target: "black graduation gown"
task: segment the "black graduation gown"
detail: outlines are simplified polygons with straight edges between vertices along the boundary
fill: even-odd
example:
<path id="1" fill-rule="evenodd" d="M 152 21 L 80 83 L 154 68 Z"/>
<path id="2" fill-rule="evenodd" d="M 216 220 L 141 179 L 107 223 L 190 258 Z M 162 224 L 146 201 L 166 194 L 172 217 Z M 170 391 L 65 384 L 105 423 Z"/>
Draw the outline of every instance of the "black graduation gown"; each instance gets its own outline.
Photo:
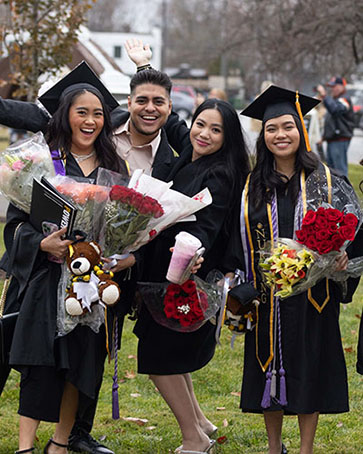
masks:
<path id="1" fill-rule="evenodd" d="M 309 300 L 306 292 L 280 301 L 282 348 L 283 365 L 286 372 L 287 405 L 282 407 L 274 402 L 266 411 L 283 410 L 286 414 L 333 413 L 349 411 L 348 397 L 347 375 L 339 323 L 340 302 L 349 302 L 358 283 L 359 279 L 348 279 L 348 295 L 343 299 L 341 287 L 333 281 L 329 281 L 330 300 L 320 314 Z M 259 305 L 260 329 L 246 334 L 245 341 L 244 363 L 241 402 L 242 411 L 247 412 L 260 413 L 264 410 L 261 405 L 266 380 L 266 376 L 256 358 L 256 336 L 262 354 L 266 360 L 269 345 L 268 322 L 270 311 L 270 302 Z M 279 220 L 279 236 L 293 238 L 294 207 L 289 195 L 283 190 L 277 193 Z M 229 249 L 230 254 L 226 264 L 232 271 L 235 267 L 244 268 L 241 243 L 239 212 L 235 216 L 234 228 Z M 256 229 L 268 231 L 260 211 L 250 210 L 249 215 L 252 233 Z M 313 295 L 320 305 L 326 297 L 325 279 L 317 284 L 312 290 Z M 279 356 L 277 351 L 277 371 L 279 368 Z M 357 243 L 347 251 L 357 249 Z M 277 383 L 279 392 L 279 377 Z"/>
<path id="2" fill-rule="evenodd" d="M 10 204 L 7 215 L 7 221 L 4 232 L 4 237 L 7 250 L 11 249 L 14 230 L 19 221 L 25 221 L 18 233 L 16 243 L 16 254 L 12 272 L 14 277 L 8 293 L 6 313 L 20 308 L 20 312 L 16 326 L 10 356 L 10 365 L 20 371 L 24 371 L 27 366 L 49 366 L 54 367 L 66 374 L 66 379 L 72 383 L 82 392 L 92 398 L 95 396 L 95 389 L 102 375 L 106 346 L 105 330 L 103 324 L 100 328 L 100 332 L 96 333 L 86 326 L 78 326 L 71 332 L 65 336 L 57 337 L 56 328 L 57 304 L 57 287 L 61 272 L 60 265 L 47 260 L 47 254 L 39 250 L 39 245 L 44 236 L 35 230 L 28 221 L 28 215 Z M 71 155 L 67 157 L 66 174 L 84 178 L 84 174 Z M 94 181 L 97 176 L 97 168 L 87 177 Z"/>
<path id="3" fill-rule="evenodd" d="M 210 270 L 220 268 L 221 262 L 220 258 L 224 249 L 226 241 L 226 231 L 225 227 L 230 204 L 229 180 L 222 166 L 210 171 L 210 168 L 220 163 L 222 158 L 219 152 L 191 162 L 191 148 L 179 160 L 171 176 L 173 183 L 172 188 L 190 196 L 194 195 L 205 187 L 209 188 L 213 198 L 213 203 L 209 206 L 196 213 L 197 221 L 193 222 L 178 223 L 163 232 L 144 248 L 144 261 L 141 282 L 165 282 L 167 270 L 171 255 L 169 248 L 174 245 L 176 234 L 182 231 L 186 231 L 198 237 L 206 249 L 205 260 L 199 274 L 203 279 Z M 134 332 L 139 337 L 138 352 L 138 372 L 143 373 L 164 375 L 185 373 L 200 369 L 209 362 L 213 356 L 216 344 L 215 337 L 215 325 L 208 321 L 199 329 L 190 333 L 183 333 L 171 330 L 156 323 L 143 304 L 139 318 L 135 326 Z"/>

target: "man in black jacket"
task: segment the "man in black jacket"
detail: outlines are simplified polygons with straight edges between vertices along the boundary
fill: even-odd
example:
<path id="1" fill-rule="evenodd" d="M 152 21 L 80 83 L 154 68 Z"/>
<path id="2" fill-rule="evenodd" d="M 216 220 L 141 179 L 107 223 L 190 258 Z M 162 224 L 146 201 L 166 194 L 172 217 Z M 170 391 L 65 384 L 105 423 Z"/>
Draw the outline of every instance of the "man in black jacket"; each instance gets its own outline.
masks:
<path id="1" fill-rule="evenodd" d="M 151 175 L 162 180 L 168 176 L 176 158 L 173 150 L 168 143 L 163 126 L 166 122 L 171 111 L 171 102 L 170 98 L 171 82 L 167 75 L 150 68 L 148 64 L 146 70 L 138 71 L 131 80 L 130 85 L 131 92 L 128 102 L 128 112 L 118 107 L 112 111 L 111 116 L 118 154 L 128 162 L 131 173 L 137 168 L 142 168 Z M 115 454 L 111 450 L 101 444 L 90 435 L 96 410 L 98 396 L 93 400 L 84 395 L 80 394 L 77 417 L 69 441 L 69 449 L 76 452 L 87 452 L 93 454 Z M 23 129 L 34 132 L 41 131 L 45 132 L 50 118 L 47 112 L 34 103 L 0 99 L 0 123 L 9 127 Z M 121 266 L 116 265 L 113 271 L 121 271 L 136 262 L 132 253 L 129 258 L 123 261 Z M 99 371 L 100 380 L 98 390 L 101 386 L 106 352 L 105 348 L 105 356 L 100 358 Z M 123 316 L 120 316 L 120 328 L 122 328 Z"/>
<path id="2" fill-rule="evenodd" d="M 348 175 L 348 167 L 347 154 L 350 141 L 353 135 L 354 123 L 353 108 L 351 99 L 346 93 L 346 82 L 344 78 L 340 77 L 333 77 L 326 85 L 330 88 L 331 96 L 327 95 L 325 87 L 321 85 L 317 86 L 317 91 L 327 110 L 325 118 L 323 140 L 327 141 L 327 164 L 331 167 L 339 171 L 346 176 Z"/>

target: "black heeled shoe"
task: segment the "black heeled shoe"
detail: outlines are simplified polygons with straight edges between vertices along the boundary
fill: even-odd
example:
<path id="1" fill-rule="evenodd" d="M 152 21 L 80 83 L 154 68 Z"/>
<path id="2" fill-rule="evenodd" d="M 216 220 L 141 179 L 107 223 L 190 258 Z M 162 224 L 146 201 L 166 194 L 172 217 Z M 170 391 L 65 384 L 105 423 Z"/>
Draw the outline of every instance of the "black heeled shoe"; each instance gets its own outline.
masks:
<path id="1" fill-rule="evenodd" d="M 31 448 L 30 448 L 22 450 L 15 451 L 15 454 L 23 454 L 28 453 L 34 451 L 35 448 L 33 447 Z"/>
<path id="2" fill-rule="evenodd" d="M 48 454 L 48 447 L 52 444 L 56 445 L 56 446 L 64 448 L 68 448 L 68 445 L 62 444 L 55 441 L 51 438 L 50 438 L 47 443 L 45 447 L 44 446 L 43 454 Z"/>
<path id="3" fill-rule="evenodd" d="M 282 442 L 282 447 L 281 454 L 287 454 L 288 452 L 286 447 Z"/>

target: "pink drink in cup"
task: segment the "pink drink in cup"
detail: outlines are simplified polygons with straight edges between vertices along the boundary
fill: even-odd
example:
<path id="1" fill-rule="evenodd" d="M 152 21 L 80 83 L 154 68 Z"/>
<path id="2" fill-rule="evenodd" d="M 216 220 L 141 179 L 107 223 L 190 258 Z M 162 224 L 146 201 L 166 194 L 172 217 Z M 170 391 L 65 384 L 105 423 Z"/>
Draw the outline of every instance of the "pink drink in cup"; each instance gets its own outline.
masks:
<path id="1" fill-rule="evenodd" d="M 176 235 L 175 239 L 176 241 L 167 273 L 166 278 L 169 281 L 176 284 L 181 284 L 180 280 L 189 263 L 193 257 L 195 253 L 202 245 L 199 239 L 192 235 L 183 231 Z"/>

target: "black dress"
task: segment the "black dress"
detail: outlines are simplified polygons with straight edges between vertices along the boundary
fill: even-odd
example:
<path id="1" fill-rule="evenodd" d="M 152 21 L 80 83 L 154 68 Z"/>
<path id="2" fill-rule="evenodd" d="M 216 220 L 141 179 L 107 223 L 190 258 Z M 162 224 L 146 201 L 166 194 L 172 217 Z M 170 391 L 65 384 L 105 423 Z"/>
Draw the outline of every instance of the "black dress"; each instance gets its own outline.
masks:
<path id="1" fill-rule="evenodd" d="M 56 369 L 62 378 L 70 382 L 82 393 L 94 399 L 96 393 L 96 389 L 102 377 L 103 371 L 103 365 L 106 353 L 106 341 L 104 325 L 100 326 L 100 330 L 98 334 L 87 326 L 78 326 L 68 334 L 61 337 L 57 336 L 57 287 L 61 272 L 60 265 L 47 259 L 47 254 L 39 250 L 39 245 L 44 236 L 35 230 L 28 220 L 28 215 L 10 204 L 7 215 L 7 221 L 4 231 L 5 244 L 8 252 L 12 246 L 14 231 L 19 222 L 24 221 L 16 238 L 16 253 L 12 273 L 14 277 L 8 293 L 7 303 L 5 309 L 7 313 L 20 308 L 10 354 L 10 365 L 21 372 L 23 376 L 27 375 L 29 366 L 43 366 Z M 66 174 L 84 178 L 82 171 L 71 155 L 66 160 Z M 36 419 L 48 420 L 53 421 L 58 419 L 44 417 L 40 413 Z M 93 180 L 97 178 L 97 168 L 87 178 Z M 50 401 L 57 398 L 50 391 L 46 398 Z M 48 388 L 42 390 L 42 394 L 48 394 Z"/>
<path id="2" fill-rule="evenodd" d="M 171 255 L 169 248 L 174 245 L 176 234 L 182 231 L 186 231 L 198 237 L 206 249 L 204 257 L 205 261 L 198 275 L 204 278 L 210 270 L 221 268 L 221 258 L 227 240 L 226 233 L 226 224 L 231 202 L 230 197 L 230 181 L 221 163 L 223 162 L 223 155 L 219 152 L 196 160 L 191 162 L 192 149 L 183 153 L 170 177 L 173 182 L 172 188 L 189 196 L 193 195 L 208 186 L 214 200 L 211 205 L 196 213 L 197 221 L 193 222 L 178 223 L 160 234 L 157 238 L 144 248 L 144 261 L 141 282 L 165 282 L 167 270 Z M 138 373 L 165 375 L 187 373 L 201 368 L 208 363 L 213 356 L 216 344 L 215 335 L 215 325 L 208 321 L 198 330 L 188 333 L 181 333 L 162 326 L 155 322 L 144 304 L 134 330 L 139 339 L 138 350 Z"/>
<path id="3" fill-rule="evenodd" d="M 270 408 L 262 408 L 261 403 L 267 378 L 258 361 L 256 351 L 256 342 L 260 360 L 263 365 L 270 354 L 271 340 L 269 329 L 270 324 L 271 303 L 268 298 L 259 305 L 259 321 L 256 329 L 246 334 L 241 402 L 242 411 L 257 413 L 264 411 L 283 410 L 285 414 L 334 413 L 349 411 L 348 396 L 347 375 L 339 325 L 340 302 L 349 302 L 358 283 L 359 279 L 349 279 L 347 296 L 343 298 L 342 290 L 339 284 L 329 280 L 327 291 L 325 278 L 312 288 L 312 295 L 320 306 L 329 293 L 330 299 L 320 314 L 310 301 L 306 292 L 280 301 L 282 354 L 283 366 L 286 372 L 287 405 L 283 406 L 272 400 Z M 277 192 L 279 236 L 292 238 L 294 221 L 294 207 L 289 194 L 289 185 Z M 264 215 L 265 207 L 261 210 L 249 209 L 249 219 L 252 235 L 257 237 L 259 246 L 269 239 L 269 227 Z M 237 213 L 230 245 L 229 266 L 231 270 L 237 267 L 244 269 L 244 261 L 241 248 L 241 239 L 239 213 Z M 258 288 L 264 295 L 256 261 Z M 278 371 L 280 362 L 278 348 L 276 352 Z M 277 397 L 279 393 L 279 380 L 277 380 Z M 351 252 L 358 245 L 349 248 Z M 240 257 L 237 261 L 239 250 Z"/>

